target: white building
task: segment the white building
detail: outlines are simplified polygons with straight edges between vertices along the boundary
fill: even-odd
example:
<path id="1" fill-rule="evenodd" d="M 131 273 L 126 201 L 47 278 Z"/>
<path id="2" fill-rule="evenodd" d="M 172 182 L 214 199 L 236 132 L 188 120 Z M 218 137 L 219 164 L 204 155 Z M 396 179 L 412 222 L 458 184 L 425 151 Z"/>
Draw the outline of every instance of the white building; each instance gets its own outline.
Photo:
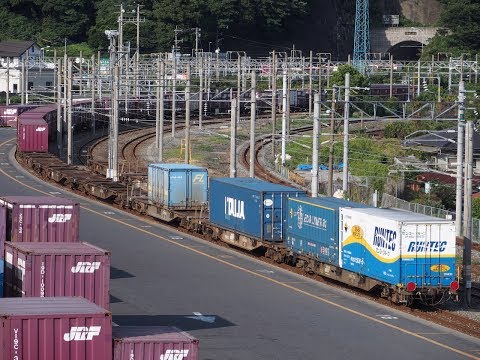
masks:
<path id="1" fill-rule="evenodd" d="M 20 94 L 25 88 L 29 91 L 44 92 L 51 92 L 53 89 L 55 74 L 53 64 L 45 63 L 44 58 L 43 49 L 32 41 L 20 41 L 13 40 L 9 41 L 4 41 L 0 42 L 0 92 L 6 92 L 8 87 L 10 94 Z"/>

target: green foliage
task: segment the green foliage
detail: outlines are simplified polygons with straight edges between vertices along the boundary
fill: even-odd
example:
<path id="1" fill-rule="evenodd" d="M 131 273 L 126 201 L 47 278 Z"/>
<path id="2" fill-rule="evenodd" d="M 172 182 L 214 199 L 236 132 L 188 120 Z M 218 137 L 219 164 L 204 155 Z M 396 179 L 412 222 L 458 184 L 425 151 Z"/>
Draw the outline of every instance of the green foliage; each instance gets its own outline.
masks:
<path id="1" fill-rule="evenodd" d="M 351 174 L 355 176 L 360 176 L 368 178 L 369 185 L 375 189 L 380 191 L 383 189 L 388 173 L 390 167 L 393 163 L 394 156 L 401 156 L 406 153 L 400 146 L 399 142 L 395 140 L 380 140 L 364 137 L 358 137 L 349 141 L 349 161 Z M 292 157 L 287 163 L 287 167 L 293 170 L 300 164 L 305 163 L 311 164 L 312 148 L 312 138 L 300 138 L 287 144 L 287 153 Z M 329 142 L 319 147 L 319 163 L 328 166 L 329 152 Z M 336 142 L 334 146 L 334 166 L 343 161 L 343 146 L 342 142 Z M 324 142 L 330 139 L 326 137 L 321 137 L 320 142 Z"/>
<path id="2" fill-rule="evenodd" d="M 250 1 L 224 0 L 144 0 L 138 2 L 142 5 L 141 16 L 144 20 L 140 27 L 140 44 L 142 51 L 170 51 L 173 44 L 175 27 L 184 30 L 177 35 L 181 52 L 190 52 L 195 41 L 195 32 L 191 30 L 198 27 L 202 29 L 200 40 L 205 39 L 199 44 L 205 49 L 207 39 L 214 40 L 218 37 L 224 37 L 223 33 L 238 34 L 258 38 L 258 34 L 266 33 L 275 33 L 279 36 L 285 30 L 287 21 L 295 17 L 300 17 L 308 13 L 308 2 L 300 0 L 288 1 L 259 0 L 254 2 Z M 32 34 L 35 34 L 34 39 L 42 46 L 60 46 L 66 37 L 68 43 L 87 41 L 92 50 L 105 49 L 110 45 L 104 30 L 118 28 L 119 2 L 114 0 L 73 0 L 69 1 L 61 0 L 26 0 L 21 2 L 15 1 L 3 1 L 7 4 L 0 9 L 0 18 L 6 26 L 0 28 L 0 39 L 32 39 Z M 124 40 L 136 44 L 136 26 L 132 23 L 124 23 Z M 136 6 L 132 0 L 124 3 L 124 16 L 131 18 L 136 15 Z M 212 50 L 217 45 L 213 43 Z"/>
<path id="3" fill-rule="evenodd" d="M 472 199 L 472 217 L 478 219 L 480 219 L 480 198 L 476 198 Z"/>
<path id="4" fill-rule="evenodd" d="M 350 65 L 340 65 L 337 71 L 333 72 L 329 83 L 339 86 L 345 85 L 345 74 L 348 73 L 350 74 L 350 87 L 367 87 L 369 84 L 368 78 L 359 72 L 357 69 Z"/>
<path id="5" fill-rule="evenodd" d="M 406 136 L 411 134 L 419 130 L 441 130 L 450 128 L 455 125 L 455 123 L 442 121 L 441 122 L 431 121 L 423 121 L 413 120 L 411 121 L 395 121 L 385 126 L 384 134 L 386 138 L 405 139 Z"/>
<path id="6" fill-rule="evenodd" d="M 480 32 L 480 2 L 477 0 L 443 0 L 444 8 L 439 20 L 439 25 L 446 30 L 439 32 L 426 48 L 424 48 L 423 58 L 440 53 L 450 53 L 454 56 L 458 56 L 465 52 L 477 53 L 480 48 L 480 38 L 478 35 Z"/>

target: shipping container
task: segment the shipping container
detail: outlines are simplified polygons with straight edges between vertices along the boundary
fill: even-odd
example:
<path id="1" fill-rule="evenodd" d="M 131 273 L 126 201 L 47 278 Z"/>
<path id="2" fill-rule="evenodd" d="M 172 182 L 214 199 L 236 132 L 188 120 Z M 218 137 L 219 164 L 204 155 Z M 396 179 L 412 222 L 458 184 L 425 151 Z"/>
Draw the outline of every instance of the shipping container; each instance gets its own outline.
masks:
<path id="1" fill-rule="evenodd" d="M 6 211 L 0 213 L 0 243 L 2 247 L 2 254 L 4 241 L 22 242 L 79 242 L 79 225 L 80 209 L 79 204 L 69 199 L 47 196 L 0 196 L 0 206 L 4 206 Z"/>
<path id="2" fill-rule="evenodd" d="M 42 119 L 25 119 L 21 117 L 18 119 L 17 138 L 17 142 L 18 150 L 22 152 L 48 152 L 48 126 L 46 122 Z"/>
<path id="3" fill-rule="evenodd" d="M 24 112 L 37 107 L 39 105 L 2 105 L 0 108 L 0 126 L 17 127 L 17 122 L 18 116 Z"/>
<path id="4" fill-rule="evenodd" d="M 113 337 L 114 351 L 113 360 L 172 360 L 176 359 L 187 360 L 198 360 L 199 357 L 198 340 L 189 334 L 174 327 L 160 327 L 150 326 L 146 327 L 134 326 L 119 326 L 113 328 Z"/>
<path id="5" fill-rule="evenodd" d="M 339 210 L 343 207 L 350 207 L 355 208 L 368 206 L 366 205 L 332 197 L 321 197 L 317 198 L 305 197 L 291 198 L 288 200 L 287 219 L 287 246 L 296 253 L 303 254 L 323 262 L 339 266 L 339 239 L 338 235 L 339 229 Z"/>
<path id="6" fill-rule="evenodd" d="M 340 262 L 342 267 L 347 269 L 393 285 L 405 285 L 411 282 L 415 283 L 417 287 L 428 286 L 449 286 L 451 282 L 455 280 L 455 243 L 456 239 L 454 222 L 411 212 L 391 209 L 367 208 L 363 209 L 341 208 L 340 213 Z"/>
<path id="7" fill-rule="evenodd" d="M 215 178 L 210 180 L 210 222 L 221 227 L 243 234 L 256 239 L 275 242 L 281 242 L 285 240 L 287 199 L 291 197 L 306 196 L 305 191 L 252 178 Z"/>
<path id="8" fill-rule="evenodd" d="M 83 298 L 60 297 L 58 298 L 8 298 L 0 299 L 0 360 L 105 360 L 112 359 L 112 322 L 111 315 L 107 310 L 103 309 Z"/>
<path id="9" fill-rule="evenodd" d="M 204 168 L 187 164 L 152 164 L 148 166 L 148 199 L 154 203 L 160 204 L 171 209 L 186 210 L 190 210 L 199 209 L 206 206 L 208 199 L 208 171 Z"/>
<path id="10" fill-rule="evenodd" d="M 83 297 L 105 309 L 109 309 L 110 254 L 109 252 L 87 243 L 21 243 L 5 242 L 5 269 L 4 292 L 6 297 L 44 297 L 77 296 Z"/>

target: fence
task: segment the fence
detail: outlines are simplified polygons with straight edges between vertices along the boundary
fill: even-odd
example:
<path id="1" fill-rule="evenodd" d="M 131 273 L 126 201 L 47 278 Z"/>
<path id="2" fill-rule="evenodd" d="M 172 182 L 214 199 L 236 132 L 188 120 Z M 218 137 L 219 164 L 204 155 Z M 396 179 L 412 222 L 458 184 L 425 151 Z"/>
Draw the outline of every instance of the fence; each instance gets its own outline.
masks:
<path id="1" fill-rule="evenodd" d="M 416 203 L 413 203 L 397 198 L 394 196 L 383 193 L 381 205 L 383 207 L 388 207 L 406 210 L 445 219 L 455 219 L 455 213 L 447 210 L 432 207 Z M 480 244 L 480 219 L 475 219 L 475 217 L 472 221 L 472 241 Z"/>

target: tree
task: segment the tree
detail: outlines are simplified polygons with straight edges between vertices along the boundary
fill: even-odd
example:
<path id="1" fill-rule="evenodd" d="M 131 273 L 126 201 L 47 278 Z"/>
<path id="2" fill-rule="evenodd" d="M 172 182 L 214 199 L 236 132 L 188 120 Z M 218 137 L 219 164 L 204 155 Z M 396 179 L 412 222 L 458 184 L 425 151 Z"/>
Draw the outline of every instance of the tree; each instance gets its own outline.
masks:
<path id="1" fill-rule="evenodd" d="M 476 198 L 472 199 L 472 217 L 478 219 L 480 219 L 480 198 Z"/>
<path id="2" fill-rule="evenodd" d="M 435 36 L 427 47 L 423 51 L 423 57 L 434 55 L 438 53 L 450 53 L 455 56 L 459 56 L 463 52 L 471 52 L 476 53 L 480 48 L 480 38 L 478 35 L 480 32 L 480 3 L 476 0 L 442 0 L 444 7 L 439 20 L 439 26 L 444 28 Z"/>
<path id="3" fill-rule="evenodd" d="M 335 85 L 340 86 L 345 86 L 345 74 L 348 73 L 350 74 L 350 87 L 367 87 L 369 84 L 368 78 L 360 73 L 356 68 L 350 65 L 340 65 L 337 71 L 333 72 L 331 78 L 330 82 Z"/>

